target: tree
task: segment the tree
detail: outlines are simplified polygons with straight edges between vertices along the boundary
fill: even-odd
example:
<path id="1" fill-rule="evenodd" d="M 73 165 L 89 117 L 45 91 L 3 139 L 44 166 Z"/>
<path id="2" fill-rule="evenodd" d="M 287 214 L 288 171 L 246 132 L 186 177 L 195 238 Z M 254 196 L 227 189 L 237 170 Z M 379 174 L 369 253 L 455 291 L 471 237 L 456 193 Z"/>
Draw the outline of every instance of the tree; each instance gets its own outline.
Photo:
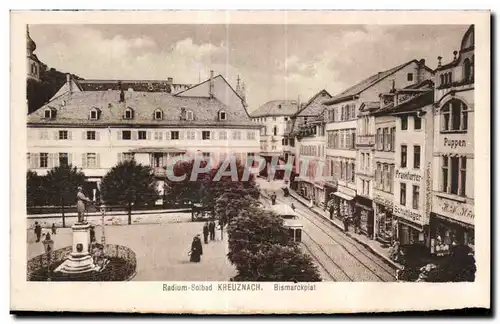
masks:
<path id="1" fill-rule="evenodd" d="M 77 188 L 85 183 L 85 174 L 71 165 L 61 165 L 49 170 L 45 177 L 48 197 L 51 203 L 56 206 L 61 206 L 62 218 L 62 226 L 65 227 L 65 211 L 64 209 L 66 205 L 72 205 L 76 203 Z"/>
<path id="2" fill-rule="evenodd" d="M 167 177 L 166 184 L 167 191 L 165 195 L 166 199 L 173 202 L 185 202 L 189 201 L 193 203 L 200 201 L 203 194 L 202 189 L 203 183 L 206 182 L 206 175 L 202 174 L 198 174 L 196 179 L 191 182 L 191 177 L 195 162 L 194 160 L 186 161 L 182 160 L 176 162 L 172 169 L 173 175 L 176 177 L 183 177 L 182 180 Z M 201 167 L 206 166 L 206 162 L 201 160 Z"/>
<path id="3" fill-rule="evenodd" d="M 248 255 L 244 253 L 239 253 L 245 250 L 250 253 L 256 253 L 265 246 L 270 246 L 275 244 L 279 244 L 285 246 L 292 246 L 296 244 L 289 239 L 288 231 L 283 225 L 283 220 L 275 214 L 269 211 L 265 211 L 256 207 L 243 210 L 228 224 L 229 248 L 228 259 L 234 264 L 247 264 L 247 259 Z"/>
<path id="4" fill-rule="evenodd" d="M 157 188 L 157 184 L 151 168 L 138 163 L 134 159 L 121 162 L 115 166 L 105 175 L 101 184 L 101 193 L 104 201 L 108 204 L 122 205 L 127 206 L 128 214 L 128 224 L 132 224 L 131 216 L 132 210 L 132 206 L 136 206 L 153 203 L 157 199 L 159 194 Z"/>
<path id="5" fill-rule="evenodd" d="M 260 249 L 255 253 L 245 249 L 239 253 L 244 255 L 247 263 L 242 267 L 238 267 L 238 274 L 232 279 L 235 281 L 280 281 L 284 282 L 288 281 L 297 282 L 316 282 L 322 280 L 317 268 L 310 256 L 303 253 L 298 246 L 285 246 L 278 244 L 274 244 Z"/>
<path id="6" fill-rule="evenodd" d="M 45 205 L 47 196 L 46 188 L 44 186 L 44 177 L 40 176 L 35 172 L 28 170 L 26 177 L 26 202 L 28 207 Z"/>

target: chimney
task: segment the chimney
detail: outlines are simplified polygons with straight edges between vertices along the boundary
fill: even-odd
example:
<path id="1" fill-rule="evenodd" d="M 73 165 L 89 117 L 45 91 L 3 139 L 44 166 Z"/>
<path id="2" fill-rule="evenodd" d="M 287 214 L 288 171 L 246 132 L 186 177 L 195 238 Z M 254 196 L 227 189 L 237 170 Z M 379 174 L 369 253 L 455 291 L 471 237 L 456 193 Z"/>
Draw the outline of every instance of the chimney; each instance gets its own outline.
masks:
<path id="1" fill-rule="evenodd" d="M 454 52 L 453 50 L 453 56 L 454 54 L 453 60 L 456 60 L 457 58 L 457 54 L 459 53 L 455 50 Z"/>
<path id="2" fill-rule="evenodd" d="M 214 97 L 214 82 L 213 80 L 214 76 L 214 72 L 212 69 L 210 72 L 209 90 L 209 97 L 212 98 Z"/>
<path id="3" fill-rule="evenodd" d="M 421 82 L 424 81 L 425 77 L 425 59 L 421 59 L 419 60 L 418 69 L 417 78 L 417 82 Z"/>
<path id="4" fill-rule="evenodd" d="M 167 83 L 168 85 L 172 85 L 173 83 L 173 78 L 172 77 L 168 77 L 167 79 Z"/>
<path id="5" fill-rule="evenodd" d="M 442 66 L 441 62 L 442 58 L 441 56 L 438 56 L 438 67 L 441 67 Z"/>
<path id="6" fill-rule="evenodd" d="M 72 84 L 71 77 L 71 76 L 68 72 L 66 75 L 66 82 L 68 86 L 69 92 L 71 95 L 73 92 Z"/>
<path id="7" fill-rule="evenodd" d="M 118 82 L 118 83 L 120 91 L 120 97 L 119 102 L 124 102 L 125 100 L 124 92 L 123 89 L 121 81 Z"/>

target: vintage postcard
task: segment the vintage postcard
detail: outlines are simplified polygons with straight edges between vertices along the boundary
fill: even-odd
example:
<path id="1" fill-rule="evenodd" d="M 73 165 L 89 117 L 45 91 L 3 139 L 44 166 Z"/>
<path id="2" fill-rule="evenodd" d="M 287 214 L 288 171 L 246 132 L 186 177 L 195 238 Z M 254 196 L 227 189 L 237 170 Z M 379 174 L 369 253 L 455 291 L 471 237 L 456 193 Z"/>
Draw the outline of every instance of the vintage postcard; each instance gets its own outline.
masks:
<path id="1" fill-rule="evenodd" d="M 234 11 L 54 12 L 11 12 L 11 203 L 11 310 L 225 314 L 265 314 L 388 312 L 490 307 L 490 13 L 486 11 L 423 12 L 346 11 L 256 12 Z"/>

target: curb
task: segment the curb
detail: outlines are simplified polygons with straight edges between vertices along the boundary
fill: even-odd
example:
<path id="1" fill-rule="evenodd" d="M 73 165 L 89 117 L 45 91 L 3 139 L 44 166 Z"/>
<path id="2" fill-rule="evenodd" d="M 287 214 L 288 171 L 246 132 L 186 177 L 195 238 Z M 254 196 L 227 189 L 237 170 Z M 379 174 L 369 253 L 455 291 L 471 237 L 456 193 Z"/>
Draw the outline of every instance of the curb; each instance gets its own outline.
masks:
<path id="1" fill-rule="evenodd" d="M 388 257 L 380 253 L 364 242 L 353 236 L 348 232 L 344 232 L 344 234 L 354 240 L 361 245 L 367 249 L 372 253 L 376 255 L 382 259 L 382 261 L 388 265 L 396 270 L 400 270 L 403 269 L 402 266 L 389 259 Z M 342 227 L 323 215 L 322 215 L 318 212 L 315 210 L 308 207 L 302 200 L 295 196 L 295 194 L 290 193 L 290 196 L 313 212 L 317 215 L 328 221 L 329 223 L 342 230 L 343 231 Z"/>

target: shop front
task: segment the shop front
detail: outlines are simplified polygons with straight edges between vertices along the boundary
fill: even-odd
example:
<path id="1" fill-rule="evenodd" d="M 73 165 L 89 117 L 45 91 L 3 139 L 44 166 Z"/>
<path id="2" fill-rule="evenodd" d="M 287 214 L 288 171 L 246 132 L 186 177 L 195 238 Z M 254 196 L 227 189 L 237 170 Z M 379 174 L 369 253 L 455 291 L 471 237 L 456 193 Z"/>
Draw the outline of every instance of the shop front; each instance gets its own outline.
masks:
<path id="1" fill-rule="evenodd" d="M 356 196 L 356 217 L 359 218 L 354 220 L 355 224 L 357 223 L 362 234 L 363 234 L 370 238 L 373 238 L 374 232 L 374 215 L 372 205 L 373 205 L 371 200 L 360 196 Z"/>
<path id="2" fill-rule="evenodd" d="M 460 202 L 442 197 L 436 196 L 433 199 L 433 213 L 431 213 L 430 225 L 431 227 L 430 233 L 431 237 L 431 254 L 438 256 L 448 255 L 450 251 L 451 247 L 460 245 L 467 246 L 474 251 L 475 238 L 474 231 L 474 222 L 473 205 Z"/>
<path id="3" fill-rule="evenodd" d="M 428 226 L 425 221 L 421 211 L 415 210 L 410 209 L 410 208 L 398 205 L 394 205 L 394 214 L 397 218 L 398 228 L 398 232 L 397 234 L 400 245 L 412 245 L 417 244 L 424 245 L 429 247 L 429 243 Z"/>
<path id="4" fill-rule="evenodd" d="M 395 227 L 396 219 L 393 214 L 393 203 L 392 199 L 388 199 L 392 195 L 387 194 L 388 197 L 384 197 L 383 193 L 379 194 L 375 192 L 374 201 L 375 233 L 375 239 L 384 244 L 392 245 L 394 241 L 396 234 Z"/>
<path id="5" fill-rule="evenodd" d="M 355 190 L 339 185 L 337 191 L 333 193 L 334 197 L 333 201 L 334 209 L 334 216 L 338 218 L 342 219 L 346 217 L 351 218 L 355 215 L 355 203 L 354 199 L 356 194 Z"/>

